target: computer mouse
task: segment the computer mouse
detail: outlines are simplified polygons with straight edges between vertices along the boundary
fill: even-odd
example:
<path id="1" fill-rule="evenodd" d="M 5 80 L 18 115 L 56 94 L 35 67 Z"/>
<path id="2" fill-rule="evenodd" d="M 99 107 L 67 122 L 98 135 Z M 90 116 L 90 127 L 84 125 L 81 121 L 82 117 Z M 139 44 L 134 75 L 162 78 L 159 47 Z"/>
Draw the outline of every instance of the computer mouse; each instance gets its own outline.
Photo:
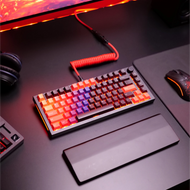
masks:
<path id="1" fill-rule="evenodd" d="M 168 81 L 178 94 L 181 98 L 187 101 L 190 101 L 190 75 L 183 71 L 179 69 L 175 70 L 172 70 L 167 73 L 165 77 L 167 81 Z"/>

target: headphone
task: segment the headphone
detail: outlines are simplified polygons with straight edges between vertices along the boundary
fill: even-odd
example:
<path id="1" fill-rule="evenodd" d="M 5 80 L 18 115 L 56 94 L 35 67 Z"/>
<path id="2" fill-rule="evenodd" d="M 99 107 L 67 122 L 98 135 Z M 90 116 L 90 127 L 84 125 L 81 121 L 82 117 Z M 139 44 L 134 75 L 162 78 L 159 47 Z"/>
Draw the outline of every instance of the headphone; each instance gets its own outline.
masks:
<path id="1" fill-rule="evenodd" d="M 20 76 L 19 73 L 21 69 L 22 65 L 22 63 L 18 55 L 11 53 L 4 52 L 0 52 L 0 78 L 1 82 L 6 85 L 11 86 L 15 83 L 16 83 Z"/>

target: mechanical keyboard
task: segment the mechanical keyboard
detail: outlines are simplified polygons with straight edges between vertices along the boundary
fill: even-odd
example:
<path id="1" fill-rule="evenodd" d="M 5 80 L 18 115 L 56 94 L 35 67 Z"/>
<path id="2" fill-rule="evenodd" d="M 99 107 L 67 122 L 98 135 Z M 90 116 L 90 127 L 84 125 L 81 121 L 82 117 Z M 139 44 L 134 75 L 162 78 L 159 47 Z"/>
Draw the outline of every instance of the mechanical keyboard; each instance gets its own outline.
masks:
<path id="1" fill-rule="evenodd" d="M 23 143 L 24 139 L 24 137 L 17 131 L 6 121 L 0 116 L 0 161 L 1 161 L 6 157 L 19 146 Z"/>
<path id="2" fill-rule="evenodd" d="M 72 131 L 88 124 L 124 111 L 128 111 L 143 105 L 153 102 L 155 98 L 154 97 L 138 73 L 133 66 L 128 67 L 108 73 L 66 86 L 47 92 L 39 94 L 33 97 L 33 100 L 41 117 L 50 136 L 53 137 Z"/>

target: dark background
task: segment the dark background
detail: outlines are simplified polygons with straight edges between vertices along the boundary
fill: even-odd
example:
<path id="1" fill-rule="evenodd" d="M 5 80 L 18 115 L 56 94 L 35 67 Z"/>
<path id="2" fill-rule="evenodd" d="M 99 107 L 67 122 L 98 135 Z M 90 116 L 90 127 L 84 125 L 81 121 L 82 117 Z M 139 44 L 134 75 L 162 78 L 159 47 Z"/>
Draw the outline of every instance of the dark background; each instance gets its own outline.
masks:
<path id="1" fill-rule="evenodd" d="M 20 73 L 21 77 L 15 86 L 9 91 L 5 92 L 1 92 L 1 116 L 6 120 L 25 137 L 24 144 L 15 151 L 1 163 L 1 190 L 22 189 L 40 190 L 63 189 L 69 190 L 80 189 L 109 189 L 166 189 L 181 183 L 189 178 L 189 138 L 183 130 L 155 95 L 156 99 L 153 105 L 149 105 L 140 109 L 109 119 L 62 136 L 52 140 L 50 140 L 39 116 L 34 106 L 32 96 L 77 82 L 69 65 L 71 61 L 107 53 L 109 49 L 96 40 L 92 34 L 76 20 L 74 16 L 71 16 L 55 20 L 1 33 L 1 50 L 18 54 L 21 58 L 23 63 L 22 69 Z M 76 183 L 62 157 L 62 150 L 98 136 L 147 117 L 161 112 L 181 140 L 179 144 L 143 159 L 96 179 L 81 186 Z M 171 28 L 151 9 L 151 0 L 141 0 L 134 2 L 130 2 L 126 4 L 105 8 L 79 15 L 82 20 L 101 33 L 116 47 L 120 55 L 118 62 L 107 63 L 97 66 L 79 69 L 80 74 L 86 79 L 103 74 L 125 67 L 130 66 L 134 60 L 177 47 L 189 44 L 189 25 L 187 24 Z"/>

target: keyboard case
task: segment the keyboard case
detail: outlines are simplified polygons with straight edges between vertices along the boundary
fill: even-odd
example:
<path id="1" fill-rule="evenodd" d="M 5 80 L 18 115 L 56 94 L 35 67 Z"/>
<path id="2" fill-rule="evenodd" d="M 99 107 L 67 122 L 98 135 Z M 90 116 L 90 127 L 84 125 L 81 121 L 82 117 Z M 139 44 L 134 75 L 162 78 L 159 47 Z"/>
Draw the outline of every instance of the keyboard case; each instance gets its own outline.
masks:
<path id="1" fill-rule="evenodd" d="M 24 142 L 24 137 L 15 129 L 6 121 L 0 116 L 0 147 L 1 145 L 0 161 L 2 161 L 4 159 Z"/>
<path id="2" fill-rule="evenodd" d="M 32 98 L 47 130 L 51 138 L 63 134 L 67 133 L 90 124 L 90 123 L 98 121 L 120 113 L 124 111 L 129 111 L 137 108 L 153 102 L 155 98 L 139 74 L 133 66 L 118 70 L 96 77 L 63 87 L 47 92 L 38 94 Z M 71 110 L 69 114 L 71 114 L 72 109 L 71 108 L 74 101 L 73 97 L 74 98 L 77 93 L 87 99 L 83 100 L 89 105 L 85 106 L 83 101 L 81 100 L 83 106 L 82 109 L 84 113 L 79 114 L 75 115 L 72 118 L 66 119 L 65 118 L 66 107 L 62 108 L 60 104 L 63 104 L 62 99 L 66 97 L 65 102 L 67 102 L 67 109 Z M 101 106 L 93 110 L 90 110 L 90 102 L 93 98 L 95 101 L 94 105 L 99 105 Z M 63 113 L 59 113 L 56 117 L 50 115 L 59 112 L 57 111 L 62 109 Z M 95 91 L 96 96 L 100 96 L 96 99 L 93 95 L 93 91 Z M 107 93 L 111 93 L 112 97 L 109 97 Z M 86 106 L 89 111 L 85 112 Z M 100 90 L 103 94 L 98 94 Z M 104 106 L 102 102 L 107 102 Z M 108 90 L 104 92 L 103 88 Z M 115 95 L 113 91 L 118 92 Z M 108 99 L 112 100 L 111 104 Z M 74 107 L 78 108 L 75 103 Z M 100 100 L 98 104 L 96 100 Z M 63 123 L 67 123 L 66 125 L 62 125 Z M 91 95 L 86 97 L 86 94 Z M 83 90 L 82 94 L 79 93 Z M 47 106 L 47 102 L 49 103 Z M 105 99 L 101 98 L 104 97 Z"/>

